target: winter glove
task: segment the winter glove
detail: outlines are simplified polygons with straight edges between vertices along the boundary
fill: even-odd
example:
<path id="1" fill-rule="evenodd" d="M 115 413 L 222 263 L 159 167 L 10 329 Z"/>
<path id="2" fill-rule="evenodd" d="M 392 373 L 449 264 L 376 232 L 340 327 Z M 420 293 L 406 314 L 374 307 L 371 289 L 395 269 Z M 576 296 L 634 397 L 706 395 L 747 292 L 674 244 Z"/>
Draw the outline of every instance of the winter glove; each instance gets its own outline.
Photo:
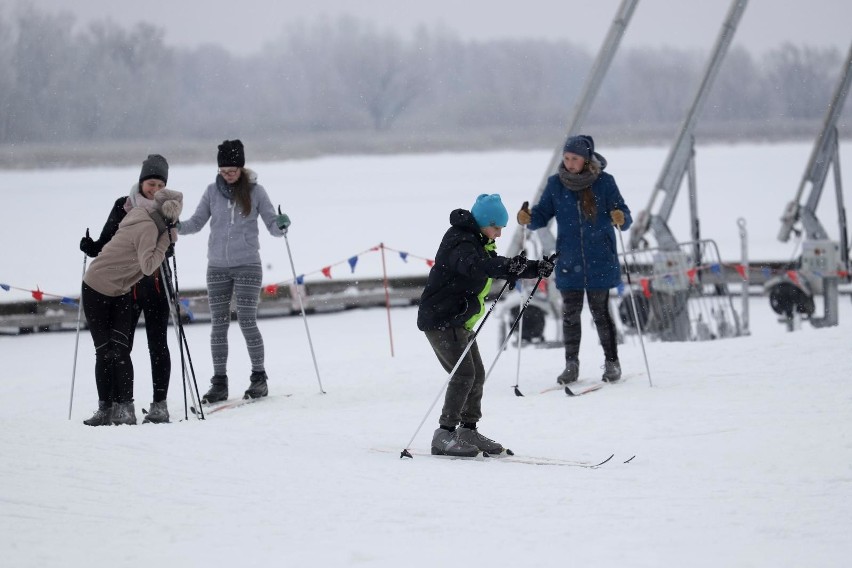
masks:
<path id="1" fill-rule="evenodd" d="M 531 213 L 529 209 L 529 202 L 525 201 L 522 206 L 522 207 L 518 212 L 516 217 L 518 224 L 523 225 L 528 225 L 531 221 Z"/>
<path id="2" fill-rule="evenodd" d="M 617 209 L 613 209 L 610 214 L 613 224 L 620 227 L 625 223 L 625 217 L 623 212 Z"/>
<path id="3" fill-rule="evenodd" d="M 510 275 L 515 278 L 522 273 L 523 273 L 527 266 L 527 260 L 525 250 L 518 255 L 510 259 L 508 264 L 507 269 Z"/>
<path id="4" fill-rule="evenodd" d="M 89 234 L 89 229 L 87 228 L 85 236 L 81 239 L 80 244 L 80 250 L 90 257 L 96 257 L 98 253 L 95 242 L 91 238 Z"/>
<path id="5" fill-rule="evenodd" d="M 290 225 L 291 225 L 291 221 L 287 214 L 280 213 L 276 218 L 276 223 L 279 229 L 283 231 L 283 230 L 287 230 Z"/>
<path id="6" fill-rule="evenodd" d="M 552 273 L 554 268 L 554 264 L 551 260 L 544 259 L 537 262 L 537 273 L 538 277 L 544 279 L 549 277 Z"/>

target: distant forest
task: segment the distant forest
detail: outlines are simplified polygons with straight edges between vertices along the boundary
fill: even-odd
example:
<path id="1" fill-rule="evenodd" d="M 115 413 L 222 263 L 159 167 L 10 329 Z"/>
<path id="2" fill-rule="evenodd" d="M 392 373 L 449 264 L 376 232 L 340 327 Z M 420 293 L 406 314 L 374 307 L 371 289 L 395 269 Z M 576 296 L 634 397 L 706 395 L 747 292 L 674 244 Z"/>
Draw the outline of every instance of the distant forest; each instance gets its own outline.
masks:
<path id="1" fill-rule="evenodd" d="M 167 46 L 162 29 L 143 23 L 127 29 L 107 20 L 75 28 L 72 15 L 21 8 L 0 12 L 0 146 L 109 145 L 148 140 L 190 141 L 208 141 L 239 136 L 274 145 L 286 140 L 301 140 L 301 152 L 423 150 L 454 147 L 530 147 L 558 143 L 595 58 L 594 47 L 565 41 L 463 41 L 451 30 L 422 28 L 408 35 L 381 30 L 364 21 L 347 17 L 284 26 L 278 39 L 251 56 L 237 56 L 213 44 L 191 49 Z M 837 82 L 844 53 L 786 43 L 758 58 L 737 47 L 729 52 L 700 119 L 701 128 L 715 138 L 747 139 L 815 136 Z M 611 144 L 651 140 L 671 141 L 693 97 L 712 46 L 705 50 L 623 49 L 618 53 L 589 116 L 586 131 L 606 132 Z M 852 103 L 847 103 L 844 116 L 852 116 Z M 235 27 L 231 33 L 252 33 Z"/>

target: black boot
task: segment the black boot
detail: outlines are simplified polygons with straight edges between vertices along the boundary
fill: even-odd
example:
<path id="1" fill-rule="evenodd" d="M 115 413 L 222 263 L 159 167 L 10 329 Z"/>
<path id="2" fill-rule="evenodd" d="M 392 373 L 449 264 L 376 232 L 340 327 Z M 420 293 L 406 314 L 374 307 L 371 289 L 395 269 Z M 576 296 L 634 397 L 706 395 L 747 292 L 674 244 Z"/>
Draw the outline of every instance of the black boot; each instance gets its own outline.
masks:
<path id="1" fill-rule="evenodd" d="M 267 377 L 266 372 L 262 371 L 260 372 L 252 372 L 250 379 L 250 387 L 245 392 L 244 399 L 248 399 L 264 397 L 268 395 Z"/>
<path id="2" fill-rule="evenodd" d="M 211 386 L 207 393 L 203 396 L 202 401 L 203 404 L 207 404 L 227 400 L 229 395 L 228 390 L 228 379 L 227 375 L 214 375 L 211 379 Z"/>

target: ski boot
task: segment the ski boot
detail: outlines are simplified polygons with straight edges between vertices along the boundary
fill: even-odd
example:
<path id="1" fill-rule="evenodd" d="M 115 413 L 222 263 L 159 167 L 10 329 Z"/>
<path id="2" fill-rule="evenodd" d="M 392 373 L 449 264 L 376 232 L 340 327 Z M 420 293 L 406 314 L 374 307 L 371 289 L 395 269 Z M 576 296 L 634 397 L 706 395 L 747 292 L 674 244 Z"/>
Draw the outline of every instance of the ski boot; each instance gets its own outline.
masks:
<path id="1" fill-rule="evenodd" d="M 169 423 L 169 413 L 166 400 L 158 402 L 152 402 L 148 411 L 142 423 Z"/>
<path id="2" fill-rule="evenodd" d="M 485 454 L 489 456 L 498 456 L 504 454 L 511 455 L 511 451 L 506 449 L 499 443 L 486 437 L 479 433 L 475 427 L 471 428 L 462 426 L 457 429 L 459 439 L 471 445 L 476 447 Z"/>
<path id="3" fill-rule="evenodd" d="M 137 418 L 135 414 L 134 402 L 126 402 L 124 403 L 116 403 L 112 415 L 112 423 L 115 425 L 137 425 Z"/>
<path id="4" fill-rule="evenodd" d="M 250 386 L 244 393 L 244 399 L 251 399 L 264 397 L 268 395 L 267 376 L 265 371 L 254 371 L 250 377 Z"/>
<path id="5" fill-rule="evenodd" d="M 432 455 L 441 455 L 457 457 L 477 457 L 480 453 L 480 449 L 476 446 L 462 439 L 459 434 L 459 429 L 451 431 L 439 427 L 434 433 L 432 442 L 431 451 Z"/>
<path id="6" fill-rule="evenodd" d="M 103 401 L 98 401 L 98 408 L 95 412 L 92 417 L 83 421 L 85 425 L 93 426 L 112 425 L 113 406 L 113 402 Z"/>
<path id="7" fill-rule="evenodd" d="M 612 383 L 616 382 L 621 379 L 622 374 L 620 365 L 619 361 L 605 361 L 604 370 L 602 377 L 602 381 Z"/>
<path id="8" fill-rule="evenodd" d="M 228 379 L 227 375 L 214 375 L 211 379 L 211 386 L 207 393 L 202 398 L 202 404 L 208 404 L 227 400 L 229 395 L 228 390 Z"/>
<path id="9" fill-rule="evenodd" d="M 567 360 L 565 369 L 557 378 L 557 383 L 561 385 L 566 385 L 577 381 L 579 376 L 579 361 L 574 359 Z"/>

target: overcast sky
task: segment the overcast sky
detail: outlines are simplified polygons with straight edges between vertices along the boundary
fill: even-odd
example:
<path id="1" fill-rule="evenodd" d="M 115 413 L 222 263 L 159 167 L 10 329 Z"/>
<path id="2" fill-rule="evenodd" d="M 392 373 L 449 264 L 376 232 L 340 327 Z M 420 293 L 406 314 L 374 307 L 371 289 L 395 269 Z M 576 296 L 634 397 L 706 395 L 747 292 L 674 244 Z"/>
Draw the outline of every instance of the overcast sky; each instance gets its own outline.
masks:
<path id="1" fill-rule="evenodd" d="M 108 18 L 128 27 L 139 21 L 147 21 L 165 29 L 168 45 L 193 46 L 203 43 L 220 43 L 234 53 L 246 54 L 255 52 L 266 42 L 277 37 L 283 26 L 298 21 L 312 21 L 324 15 L 335 17 L 346 14 L 371 22 L 381 29 L 393 29 L 406 36 L 419 24 L 442 25 L 466 39 L 524 38 L 565 39 L 585 44 L 593 53 L 599 48 L 622 0 L 430 0 L 415 2 L 403 0 L 14 0 L 0 0 L 0 5 L 7 14 L 18 4 L 29 2 L 43 10 L 73 13 L 77 24 Z M 845 56 L 852 41 L 852 0 L 750 0 L 735 37 L 735 43 L 758 55 L 787 41 L 800 45 L 835 47 Z M 625 47 L 645 46 L 711 49 L 731 4 L 730 0 L 640 0 L 623 41 Z"/>

